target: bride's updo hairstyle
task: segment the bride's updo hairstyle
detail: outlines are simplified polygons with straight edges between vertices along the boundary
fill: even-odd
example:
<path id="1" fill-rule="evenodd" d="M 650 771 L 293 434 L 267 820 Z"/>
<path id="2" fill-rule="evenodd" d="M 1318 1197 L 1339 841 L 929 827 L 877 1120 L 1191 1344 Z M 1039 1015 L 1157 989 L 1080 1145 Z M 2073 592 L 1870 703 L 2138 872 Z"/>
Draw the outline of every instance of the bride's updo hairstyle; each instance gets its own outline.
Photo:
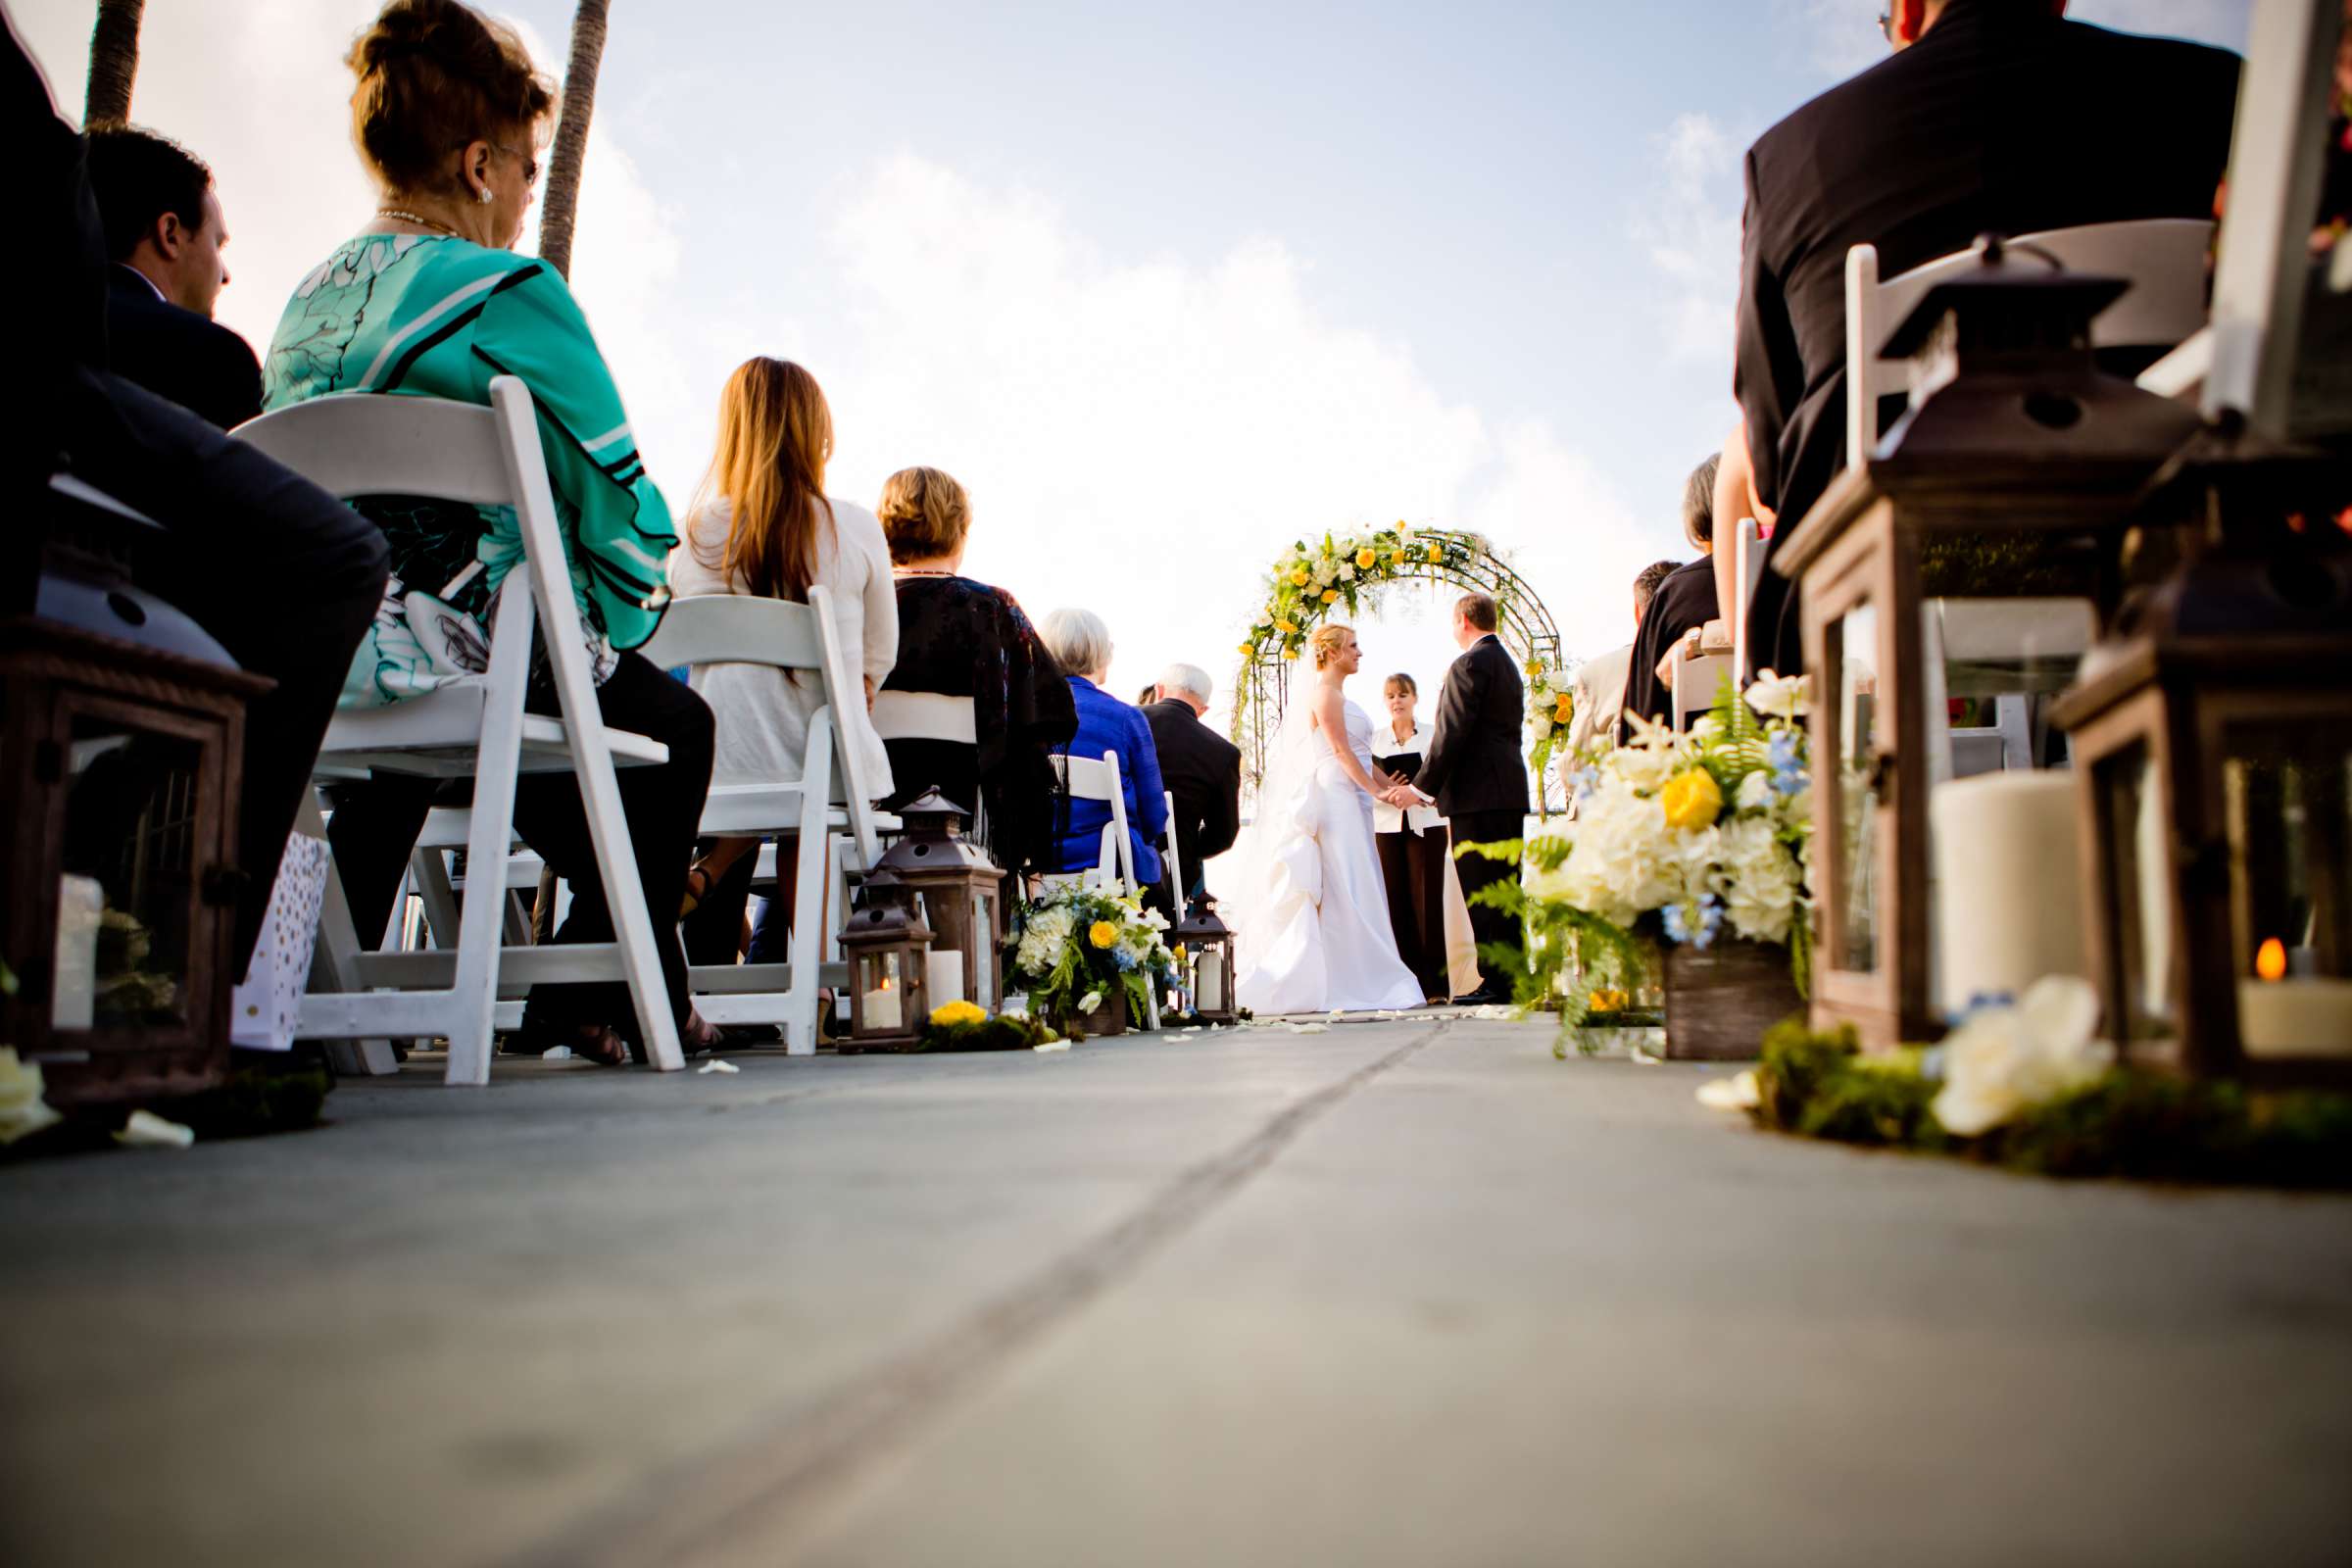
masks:
<path id="1" fill-rule="evenodd" d="M 876 510 L 895 564 L 936 559 L 953 554 L 964 541 L 971 522 L 970 503 L 962 485 L 943 471 L 932 467 L 908 467 L 892 474 L 885 482 Z"/>
<path id="2" fill-rule="evenodd" d="M 1314 667 L 1319 670 L 1325 667 L 1330 660 L 1352 634 L 1352 627 L 1347 624 L 1327 622 L 1315 630 L 1308 639 L 1308 645 L 1313 654 Z"/>
<path id="3" fill-rule="evenodd" d="M 447 186 L 450 156 L 475 140 L 532 146 L 556 103 L 555 87 L 538 71 L 515 32 L 457 0 L 392 0 L 354 43 L 346 61 L 358 80 L 351 101 L 354 139 L 365 160 L 385 190 L 430 192 Z"/>

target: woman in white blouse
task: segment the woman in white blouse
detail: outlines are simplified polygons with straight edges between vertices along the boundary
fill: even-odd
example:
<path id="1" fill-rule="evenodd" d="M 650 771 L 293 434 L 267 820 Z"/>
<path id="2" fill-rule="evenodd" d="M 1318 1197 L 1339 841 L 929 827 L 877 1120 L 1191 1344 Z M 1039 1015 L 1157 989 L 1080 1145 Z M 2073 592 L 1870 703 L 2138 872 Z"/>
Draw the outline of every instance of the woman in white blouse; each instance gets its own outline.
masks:
<path id="1" fill-rule="evenodd" d="M 673 595 L 749 594 L 806 603 L 809 586 L 823 585 L 831 597 L 841 656 L 863 689 L 833 704 L 833 719 L 861 761 L 868 790 L 886 796 L 892 786 L 889 759 L 867 713 L 874 694 L 895 664 L 899 636 L 897 601 L 887 541 L 873 513 L 854 503 L 824 496 L 824 475 L 833 445 L 830 410 L 813 376 L 797 365 L 760 356 L 738 367 L 722 394 L 717 447 L 707 478 L 666 568 Z M 689 682 L 710 707 L 716 723 L 712 783 L 786 782 L 800 778 L 809 719 L 824 700 L 820 682 L 808 675 L 746 662 L 694 665 Z M 709 840 L 688 879 L 690 962 L 728 962 L 735 956 L 758 839 Z M 782 948 L 780 926 L 755 939 L 755 960 L 763 945 Z M 782 885 L 770 908 L 790 909 L 792 889 Z M 779 858 L 780 882 L 790 879 L 792 861 Z"/>
<path id="2" fill-rule="evenodd" d="M 1430 1002 L 1445 1002 L 1454 993 L 1448 977 L 1446 921 L 1448 830 L 1445 817 L 1433 807 L 1400 808 L 1376 801 L 1373 811 L 1376 839 L 1398 955 L 1415 975 Z M 1408 673 L 1389 675 L 1383 686 L 1388 719 L 1375 725 L 1372 750 L 1383 767 L 1409 782 L 1433 736 L 1416 718 L 1417 684 Z"/>

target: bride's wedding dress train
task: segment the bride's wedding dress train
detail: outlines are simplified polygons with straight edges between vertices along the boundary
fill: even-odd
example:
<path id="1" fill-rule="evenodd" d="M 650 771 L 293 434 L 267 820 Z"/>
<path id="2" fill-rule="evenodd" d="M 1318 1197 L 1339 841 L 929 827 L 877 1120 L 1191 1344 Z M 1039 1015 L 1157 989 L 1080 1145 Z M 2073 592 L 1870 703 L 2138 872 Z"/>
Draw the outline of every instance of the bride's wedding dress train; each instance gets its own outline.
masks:
<path id="1" fill-rule="evenodd" d="M 1248 902 L 1240 931 L 1238 1002 L 1257 1014 L 1417 1007 L 1423 1003 L 1420 985 L 1397 955 L 1374 837 L 1372 799 L 1345 773 L 1329 746 L 1299 704 L 1276 744 L 1259 796 L 1255 888 Z M 1372 772 L 1370 720 L 1349 701 L 1344 707 L 1348 742 L 1366 772 Z"/>

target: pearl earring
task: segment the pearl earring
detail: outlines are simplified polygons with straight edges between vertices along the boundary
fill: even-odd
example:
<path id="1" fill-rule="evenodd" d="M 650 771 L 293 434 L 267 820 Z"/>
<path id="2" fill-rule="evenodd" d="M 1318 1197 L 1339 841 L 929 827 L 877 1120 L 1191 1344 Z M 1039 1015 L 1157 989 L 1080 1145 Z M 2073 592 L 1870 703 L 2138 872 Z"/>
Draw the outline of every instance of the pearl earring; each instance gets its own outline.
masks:
<path id="1" fill-rule="evenodd" d="M 490 188 L 485 185 L 477 189 L 477 201 L 483 204 L 487 204 L 493 201 L 494 197 Z"/>

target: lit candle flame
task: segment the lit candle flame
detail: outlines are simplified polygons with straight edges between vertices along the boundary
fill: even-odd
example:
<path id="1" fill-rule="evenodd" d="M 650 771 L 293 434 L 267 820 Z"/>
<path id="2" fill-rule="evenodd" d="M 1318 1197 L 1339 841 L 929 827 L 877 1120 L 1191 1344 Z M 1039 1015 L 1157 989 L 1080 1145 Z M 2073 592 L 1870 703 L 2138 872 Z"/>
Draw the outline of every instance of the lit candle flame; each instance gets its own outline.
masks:
<path id="1" fill-rule="evenodd" d="M 2259 948 L 2255 966 L 2257 975 L 2266 982 L 2278 982 L 2286 975 L 2287 961 L 2284 946 L 2280 939 L 2274 937 L 2264 941 Z"/>

